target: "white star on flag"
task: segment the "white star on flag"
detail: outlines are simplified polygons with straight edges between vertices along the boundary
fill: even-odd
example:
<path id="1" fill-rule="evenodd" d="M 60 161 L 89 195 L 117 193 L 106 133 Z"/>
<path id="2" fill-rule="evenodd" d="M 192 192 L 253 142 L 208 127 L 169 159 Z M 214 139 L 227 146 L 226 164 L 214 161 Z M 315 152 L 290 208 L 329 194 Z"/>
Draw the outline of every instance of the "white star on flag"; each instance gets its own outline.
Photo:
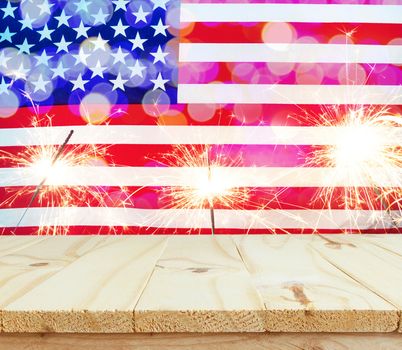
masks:
<path id="1" fill-rule="evenodd" d="M 11 1 L 7 1 L 7 4 L 5 8 L 1 8 L 0 10 L 4 12 L 4 16 L 3 19 L 6 19 L 8 17 L 16 18 L 14 16 L 14 11 L 18 8 L 16 7 L 12 7 L 11 5 Z"/>
<path id="2" fill-rule="evenodd" d="M 128 27 L 129 29 L 129 26 L 127 25 L 123 25 L 121 19 L 119 19 L 119 21 L 117 25 L 115 26 L 111 26 L 115 32 L 114 35 L 114 37 L 118 36 L 119 34 L 125 37 L 126 37 L 126 33 L 125 32 Z"/>
<path id="3" fill-rule="evenodd" d="M 106 68 L 102 67 L 100 61 L 98 60 L 95 66 L 90 68 L 92 72 L 92 74 L 91 79 L 97 76 L 103 78 L 103 73 L 105 69 Z"/>
<path id="4" fill-rule="evenodd" d="M 111 79 L 110 82 L 114 84 L 113 85 L 112 91 L 117 90 L 115 89 L 120 89 L 124 91 L 125 89 L 124 84 L 128 82 L 128 80 L 122 79 L 121 74 L 122 73 L 118 73 L 118 75 L 116 79 Z"/>
<path id="5" fill-rule="evenodd" d="M 37 31 L 41 36 L 39 40 L 41 41 L 45 39 L 52 40 L 51 35 L 54 31 L 53 29 L 49 29 L 47 23 L 46 23 L 43 29 Z"/>
<path id="6" fill-rule="evenodd" d="M 114 61 L 113 64 L 120 62 L 124 64 L 125 62 L 125 57 L 126 57 L 130 54 L 126 52 L 123 52 L 121 47 L 120 45 L 115 53 L 112 52 L 111 55 L 112 56 L 114 57 Z"/>
<path id="7" fill-rule="evenodd" d="M 131 74 L 130 78 L 135 77 L 133 76 L 138 76 L 142 78 L 143 78 L 143 70 L 147 69 L 146 68 L 145 66 L 140 65 L 139 60 L 136 60 L 134 66 L 130 67 L 127 67 L 131 70 Z"/>
<path id="8" fill-rule="evenodd" d="M 95 51 L 99 49 L 103 51 L 107 50 L 106 49 L 106 46 L 108 42 L 108 41 L 103 39 L 100 33 L 99 33 L 97 38 L 95 39 L 91 39 L 91 43 L 94 45 L 93 50 Z"/>
<path id="9" fill-rule="evenodd" d="M 2 80 L 0 84 L 0 95 L 5 94 L 9 95 L 9 88 L 11 84 L 12 83 L 6 83 L 4 77 L 2 77 Z"/>
<path id="10" fill-rule="evenodd" d="M 155 90 L 159 88 L 165 91 L 166 91 L 165 86 L 165 84 L 170 80 L 164 79 L 163 79 L 162 75 L 159 71 L 157 78 L 155 79 L 150 79 L 150 80 L 154 85 L 153 90 Z"/>
<path id="11" fill-rule="evenodd" d="M 83 80 L 82 78 L 82 74 L 80 73 L 76 80 L 72 80 L 70 81 L 74 84 L 73 85 L 72 91 L 79 89 L 85 91 L 85 84 L 90 81 L 88 80 Z"/>
<path id="12" fill-rule="evenodd" d="M 103 12 L 102 8 L 100 8 L 97 14 L 92 16 L 94 19 L 94 25 L 101 24 L 106 24 L 106 19 L 108 16 L 108 14 Z"/>
<path id="13" fill-rule="evenodd" d="M 35 87 L 34 89 L 34 93 L 39 92 L 37 91 L 42 91 L 46 93 L 46 85 L 50 83 L 50 81 L 43 80 L 43 78 L 42 74 L 40 74 L 37 81 L 32 81 L 32 83 Z"/>
<path id="14" fill-rule="evenodd" d="M 65 79 L 65 77 L 64 73 L 69 70 L 67 69 L 69 68 L 64 68 L 62 61 L 60 60 L 56 68 L 50 70 L 54 71 L 53 72 L 52 80 L 53 79 L 57 77 L 61 77 L 59 78 Z"/>
<path id="15" fill-rule="evenodd" d="M 141 21 L 145 23 L 147 23 L 146 16 L 147 16 L 151 13 L 149 12 L 144 12 L 144 11 L 141 4 L 137 12 L 133 12 L 133 14 L 136 18 L 136 19 L 135 23 L 139 23 Z"/>
<path id="16" fill-rule="evenodd" d="M 151 25 L 152 29 L 153 27 L 155 31 L 154 36 L 158 36 L 156 35 L 160 34 L 164 36 L 167 36 L 166 31 L 166 29 L 170 26 L 168 25 L 163 25 L 162 19 L 159 19 L 159 23 L 158 21 L 157 25 Z"/>
<path id="17" fill-rule="evenodd" d="M 138 48 L 142 50 L 144 50 L 144 46 L 142 45 L 149 39 L 142 39 L 140 36 L 139 32 L 137 32 L 135 38 L 136 39 L 129 39 L 129 40 L 132 44 L 132 50 Z"/>
<path id="18" fill-rule="evenodd" d="M 123 11 L 127 11 L 127 4 L 131 1 L 127 0 L 112 0 L 113 4 L 117 7 L 115 7 L 115 11 L 122 9 Z"/>
<path id="19" fill-rule="evenodd" d="M 67 16 L 65 13 L 64 8 L 59 16 L 55 16 L 54 19 L 56 19 L 58 22 L 57 28 L 62 27 L 60 26 L 64 25 L 68 27 L 69 27 L 69 25 L 68 20 L 73 16 Z"/>
<path id="20" fill-rule="evenodd" d="M 21 31 L 27 28 L 32 30 L 33 29 L 32 25 L 33 21 L 30 17 L 28 12 L 23 19 L 18 21 L 22 24 L 22 27 L 20 29 Z"/>
<path id="21" fill-rule="evenodd" d="M 57 50 L 56 53 L 63 51 L 69 53 L 68 46 L 73 43 L 71 42 L 66 42 L 66 41 L 63 34 L 59 42 L 55 42 L 54 45 L 57 46 Z"/>
<path id="22" fill-rule="evenodd" d="M 154 64 L 158 62 L 162 62 L 164 65 L 166 62 L 165 57 L 170 53 L 164 52 L 163 52 L 160 45 L 159 45 L 157 50 L 158 51 L 149 53 L 153 56 L 154 56 Z"/>
<path id="23" fill-rule="evenodd" d="M 166 5 L 169 1 L 170 0 L 151 0 L 154 5 L 153 9 L 162 8 L 163 10 L 167 10 Z"/>
<path id="24" fill-rule="evenodd" d="M 72 29 L 76 31 L 77 35 L 77 39 L 78 38 L 82 36 L 86 38 L 88 38 L 88 33 L 87 33 L 90 28 L 91 27 L 85 27 L 81 19 L 80 25 L 77 27 L 73 27 Z"/>

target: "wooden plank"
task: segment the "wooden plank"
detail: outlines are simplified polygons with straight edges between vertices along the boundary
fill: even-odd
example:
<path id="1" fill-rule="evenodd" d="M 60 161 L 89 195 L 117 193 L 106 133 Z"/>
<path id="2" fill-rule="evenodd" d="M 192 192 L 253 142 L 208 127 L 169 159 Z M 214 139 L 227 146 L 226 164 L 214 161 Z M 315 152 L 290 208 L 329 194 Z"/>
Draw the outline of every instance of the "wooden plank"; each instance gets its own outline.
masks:
<path id="1" fill-rule="evenodd" d="M 393 245 L 392 252 L 385 234 L 381 245 L 389 247 L 390 249 L 385 249 L 375 244 L 370 239 L 366 239 L 362 236 L 351 235 L 331 236 L 315 236 L 311 246 L 329 262 L 358 282 L 392 304 L 401 311 L 402 309 L 402 255 L 398 254 L 402 243 L 402 237 L 390 236 Z M 402 332 L 401 320 L 400 322 L 399 331 Z"/>
<path id="2" fill-rule="evenodd" d="M 57 237 L 49 237 L 32 244 L 30 237 L 13 237 L 22 246 L 18 251 L 16 246 L 9 250 L 10 254 L 0 257 L 0 308 L 4 308 L 36 287 L 44 281 L 81 256 L 104 242 L 105 238 L 100 237 L 92 238 L 88 236 L 74 236 L 72 237 L 61 236 Z M 3 246 L 3 239 L 6 237 L 0 237 L 0 245 Z"/>
<path id="3" fill-rule="evenodd" d="M 207 236 L 177 237 L 132 236 L 128 237 L 92 236 L 48 237 L 32 243 L 29 237 L 0 237 L 0 245 L 5 253 L 0 259 L 0 307 L 3 329 L 7 332 L 174 332 L 277 331 L 348 331 L 387 332 L 396 330 L 399 322 L 397 307 L 401 310 L 402 255 L 398 253 L 402 246 L 402 236 L 384 236 L 384 241 L 374 236 L 369 239 L 363 236 Z M 11 249 L 7 252 L 2 242 L 4 238 Z M 26 238 L 15 244 L 9 238 Z"/>
<path id="4" fill-rule="evenodd" d="M 14 252 L 25 248 L 29 246 L 38 243 L 46 238 L 42 236 L 0 236 L 0 257 L 4 255 L 10 254 Z"/>
<path id="5" fill-rule="evenodd" d="M 8 332 L 133 332 L 133 309 L 155 265 L 165 246 L 167 238 L 161 237 L 116 237 L 107 237 L 101 246 L 95 247 L 85 254 L 79 257 L 42 283 L 34 287 L 22 297 L 7 305 L 3 311 L 3 331 Z M 64 259 L 63 255 L 59 253 L 59 258 Z M 95 236 L 90 240 L 97 240 Z"/>
<path id="6" fill-rule="evenodd" d="M 390 252 L 398 255 L 402 257 L 402 234 L 389 234 L 385 235 L 383 234 L 381 235 L 368 235 L 364 238 L 373 243 L 373 244 L 386 250 Z M 400 315 L 399 332 L 402 332 L 402 306 L 398 306 L 400 311 Z"/>
<path id="7" fill-rule="evenodd" d="M 233 242 L 230 236 L 203 236 L 181 237 L 177 236 L 171 238 L 162 256 L 158 261 L 154 272 L 135 309 L 135 331 L 140 332 L 197 332 L 260 331 L 264 330 L 261 314 L 264 305 L 255 289 Z"/>
<path id="8" fill-rule="evenodd" d="M 369 241 L 376 245 L 392 252 L 401 256 L 402 256 L 402 235 L 400 234 L 389 234 L 383 235 L 385 234 L 377 235 L 371 234 L 360 238 Z"/>
<path id="9" fill-rule="evenodd" d="M 166 334 L 29 334 L 0 334 L 0 350 L 72 350 L 113 350 L 117 349 L 132 350 L 159 350 L 163 349 L 186 350 L 254 350 L 258 349 L 281 350 L 378 350 L 400 350 L 402 346 L 402 336 L 394 333 L 373 334 L 365 333 L 332 334 L 324 333 L 319 334 L 283 333 L 242 333 L 204 334 L 184 333 Z"/>
<path id="10" fill-rule="evenodd" d="M 248 236 L 235 238 L 241 255 L 265 304 L 265 325 L 267 331 L 316 332 L 388 332 L 396 330 L 398 323 L 398 314 L 396 309 L 390 304 L 340 271 L 309 247 L 314 237 L 310 236 L 266 236 Z M 344 263 L 348 264 L 346 255 Z"/>
<path id="11" fill-rule="evenodd" d="M 24 295 L 80 256 L 102 243 L 106 239 L 101 237 L 93 238 L 86 236 L 81 237 L 77 236 L 71 237 L 60 236 L 43 238 L 35 237 L 0 237 L 0 246 L 10 248 L 2 250 L 4 254 L 9 253 L 0 257 L 0 310 Z M 0 311 L 1 321 L 4 313 Z"/>

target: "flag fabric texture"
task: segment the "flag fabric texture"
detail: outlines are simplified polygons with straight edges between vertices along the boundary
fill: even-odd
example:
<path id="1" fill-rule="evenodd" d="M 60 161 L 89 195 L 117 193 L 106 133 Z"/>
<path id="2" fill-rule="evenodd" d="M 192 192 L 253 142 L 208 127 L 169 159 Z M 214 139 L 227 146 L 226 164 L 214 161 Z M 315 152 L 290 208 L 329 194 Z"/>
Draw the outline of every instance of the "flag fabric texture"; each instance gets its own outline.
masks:
<path id="1" fill-rule="evenodd" d="M 331 146 L 340 132 L 337 127 L 321 125 L 323 116 L 346 113 L 350 111 L 386 109 L 390 115 L 401 115 L 402 3 L 398 0 L 252 0 L 228 1 L 186 0 L 23 0 L 0 2 L 0 234 L 95 234 L 210 233 L 212 206 L 217 233 L 280 233 L 401 232 L 402 220 L 392 220 L 401 213 L 398 201 L 386 208 L 379 195 L 369 204 L 363 202 L 352 206 L 344 201 L 345 187 L 363 192 L 373 184 L 365 179 L 333 179 L 333 168 L 311 163 L 309 156 L 321 148 Z M 199 195 L 199 177 L 208 178 L 206 162 L 210 162 L 220 185 L 236 189 L 233 197 L 197 202 L 188 197 Z M 389 188 L 400 187 L 401 175 L 394 180 L 383 185 Z M 42 168 L 39 163 L 45 154 L 52 164 Z M 323 198 L 322 188 L 332 188 L 331 198 Z M 62 146 L 71 131 L 71 138 Z"/>

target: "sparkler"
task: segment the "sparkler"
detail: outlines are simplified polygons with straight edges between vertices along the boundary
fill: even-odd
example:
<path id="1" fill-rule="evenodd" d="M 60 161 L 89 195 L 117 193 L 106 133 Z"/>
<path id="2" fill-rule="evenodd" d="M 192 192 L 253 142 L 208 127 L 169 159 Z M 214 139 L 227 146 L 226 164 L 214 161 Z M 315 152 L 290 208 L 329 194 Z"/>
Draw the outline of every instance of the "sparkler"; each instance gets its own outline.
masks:
<path id="1" fill-rule="evenodd" d="M 9 194 L 0 205 L 5 206 L 11 206 L 21 198 L 30 197 L 30 200 L 15 229 L 14 234 L 29 210 L 37 199 L 40 206 L 51 210 L 58 207 L 68 207 L 91 206 L 95 203 L 100 207 L 107 207 L 111 202 L 115 206 L 124 207 L 131 204 L 127 191 L 122 187 L 115 190 L 121 193 L 119 200 L 111 198 L 107 187 L 83 185 L 69 186 L 64 185 L 64 180 L 68 181 L 71 173 L 68 169 L 79 166 L 89 166 L 106 165 L 106 160 L 108 147 L 88 144 L 76 145 L 72 148 L 67 146 L 73 134 L 73 130 L 71 130 L 62 145 L 53 145 L 53 141 L 45 137 L 39 139 L 37 145 L 24 147 L 22 151 L 15 153 L 0 151 L 0 160 L 7 163 L 9 167 L 23 170 L 23 174 L 31 175 L 42 179 L 35 189 L 31 186 L 18 187 L 18 191 L 14 186 L 6 189 Z M 45 223 L 40 225 L 38 234 L 67 234 L 70 229 L 62 224 L 51 224 Z M 38 115 L 33 117 L 31 124 L 34 130 L 40 127 L 52 127 L 51 117 L 40 119 Z M 110 227 L 110 232 L 114 231 L 115 227 Z"/>
<path id="2" fill-rule="evenodd" d="M 39 194 L 48 177 L 46 173 L 42 180 L 37 186 L 30 200 L 30 201 L 25 209 L 18 222 L 13 233 L 15 234 L 18 228 L 34 201 Z M 59 158 L 63 152 L 65 148 L 72 136 L 74 132 L 74 130 L 70 130 L 69 134 L 68 135 L 63 143 L 53 158 L 50 165 L 52 168 L 56 162 Z"/>
<path id="3" fill-rule="evenodd" d="M 386 108 L 378 109 L 374 107 L 351 108 L 341 115 L 337 109 L 334 115 L 330 113 L 323 113 L 320 117 L 320 126 L 340 127 L 341 132 L 338 136 L 335 145 L 325 146 L 310 153 L 307 158 L 307 166 L 334 167 L 334 182 L 345 180 L 349 183 L 353 183 L 357 179 L 362 179 L 370 185 L 365 187 L 351 186 L 344 187 L 343 198 L 334 198 L 335 189 L 331 187 L 323 188 L 314 200 L 321 199 L 329 207 L 333 199 L 341 200 L 343 205 L 348 209 L 358 209 L 365 206 L 374 211 L 377 203 L 381 203 L 382 208 L 390 217 L 394 226 L 395 220 L 391 213 L 391 208 L 400 202 L 402 197 L 402 175 L 401 171 L 402 163 L 401 130 L 397 127 L 402 125 L 402 120 L 401 116 L 390 114 Z"/>
<path id="4" fill-rule="evenodd" d="M 190 186 L 181 186 L 170 188 L 164 188 L 162 191 L 162 201 L 167 203 L 170 208 L 189 210 L 189 215 L 194 212 L 189 209 L 209 209 L 210 213 L 211 233 L 215 236 L 215 208 L 218 206 L 229 209 L 240 209 L 249 199 L 250 188 L 240 188 L 232 184 L 236 183 L 235 179 L 227 179 L 220 175 L 220 170 L 224 167 L 234 167 L 239 165 L 241 161 L 241 155 L 233 159 L 225 155 L 222 151 L 218 150 L 213 158 L 211 157 L 212 147 L 209 145 L 187 145 L 177 145 L 172 152 L 163 155 L 160 162 L 163 166 L 190 168 L 196 170 L 195 174 L 194 185 Z"/>
<path id="5" fill-rule="evenodd" d="M 209 199 L 208 197 L 210 209 L 211 230 L 212 235 L 215 235 L 215 222 L 214 203 L 214 199 L 211 195 Z M 208 146 L 206 151 L 206 155 L 208 168 L 208 183 L 211 183 L 212 179 L 212 173 L 210 159 L 210 146 Z"/>

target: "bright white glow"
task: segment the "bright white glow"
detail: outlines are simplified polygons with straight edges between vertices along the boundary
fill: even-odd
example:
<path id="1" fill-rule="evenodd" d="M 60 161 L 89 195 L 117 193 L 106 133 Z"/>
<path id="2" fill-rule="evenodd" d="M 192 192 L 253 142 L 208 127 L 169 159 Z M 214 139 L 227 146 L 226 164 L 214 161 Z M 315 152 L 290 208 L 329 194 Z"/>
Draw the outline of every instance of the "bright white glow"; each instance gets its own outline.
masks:
<path id="1" fill-rule="evenodd" d="M 209 176 L 208 172 L 208 168 L 204 168 L 206 169 L 201 169 L 197 175 L 198 178 L 196 182 L 195 192 L 194 190 L 195 197 L 202 201 L 205 199 L 211 204 L 215 198 L 217 198 L 230 195 L 232 186 L 228 180 L 224 177 L 219 175 L 219 168 L 211 168 L 211 172 Z"/>
<path id="2" fill-rule="evenodd" d="M 54 155 L 50 152 L 46 152 L 37 159 L 33 160 L 30 169 L 31 173 L 36 177 L 41 178 L 46 178 L 46 183 L 50 184 L 53 186 L 61 186 L 68 178 L 68 171 L 67 173 L 68 166 L 67 162 L 63 161 L 63 159 L 58 160 L 52 164 Z"/>
<path id="3" fill-rule="evenodd" d="M 360 169 L 363 164 L 367 166 L 374 166 L 379 164 L 370 164 L 380 157 L 385 145 L 383 135 L 373 127 L 361 125 L 347 127 L 343 136 L 339 138 L 338 142 L 335 146 L 333 155 L 336 166 L 342 168 L 348 169 L 355 168 Z"/>

